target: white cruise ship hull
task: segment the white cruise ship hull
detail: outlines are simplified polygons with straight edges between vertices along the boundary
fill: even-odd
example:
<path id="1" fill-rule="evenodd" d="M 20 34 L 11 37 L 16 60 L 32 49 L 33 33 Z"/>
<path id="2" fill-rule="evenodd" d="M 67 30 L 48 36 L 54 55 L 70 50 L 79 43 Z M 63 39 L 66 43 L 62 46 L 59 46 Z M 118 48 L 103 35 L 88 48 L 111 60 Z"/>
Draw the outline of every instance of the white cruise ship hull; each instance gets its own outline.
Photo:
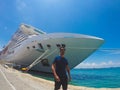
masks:
<path id="1" fill-rule="evenodd" d="M 83 61 L 96 50 L 103 44 L 104 40 L 100 38 L 86 35 L 79 34 L 65 33 L 53 33 L 49 34 L 45 34 L 35 35 L 30 36 L 26 39 L 22 41 L 19 45 L 13 48 L 13 47 L 5 51 L 6 50 L 2 50 L 5 52 L 2 52 L 0 57 L 1 59 L 11 63 L 14 63 L 14 65 L 18 65 L 22 67 L 26 67 L 30 65 L 31 64 L 47 50 L 49 51 L 41 58 L 40 62 L 32 67 L 31 70 L 46 72 L 51 72 L 51 65 L 55 57 L 59 55 L 59 46 L 65 46 L 66 50 L 65 53 L 65 57 L 67 58 L 69 65 L 70 69 L 74 68 L 76 66 L 82 62 Z M 10 53 L 10 49 L 13 53 L 9 54 Z"/>

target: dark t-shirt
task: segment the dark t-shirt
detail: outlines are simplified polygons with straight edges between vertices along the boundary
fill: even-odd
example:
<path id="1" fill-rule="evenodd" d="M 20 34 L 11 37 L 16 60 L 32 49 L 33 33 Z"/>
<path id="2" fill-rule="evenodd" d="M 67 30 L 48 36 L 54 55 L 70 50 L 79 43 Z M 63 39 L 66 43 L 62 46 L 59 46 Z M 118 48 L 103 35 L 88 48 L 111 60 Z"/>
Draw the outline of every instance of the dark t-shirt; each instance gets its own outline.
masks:
<path id="1" fill-rule="evenodd" d="M 66 70 L 66 65 L 68 65 L 68 62 L 66 58 L 59 56 L 58 56 L 54 59 L 53 63 L 56 64 L 56 72 L 59 77 L 67 77 Z"/>

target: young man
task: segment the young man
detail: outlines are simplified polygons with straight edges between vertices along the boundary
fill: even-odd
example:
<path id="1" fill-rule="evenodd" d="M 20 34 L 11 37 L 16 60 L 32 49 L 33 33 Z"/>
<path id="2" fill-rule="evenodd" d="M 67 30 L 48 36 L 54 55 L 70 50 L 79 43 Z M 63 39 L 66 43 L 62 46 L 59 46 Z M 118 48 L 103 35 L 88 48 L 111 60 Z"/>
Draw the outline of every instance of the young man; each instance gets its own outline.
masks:
<path id="1" fill-rule="evenodd" d="M 64 57 L 65 49 L 66 48 L 61 47 L 60 50 L 60 56 L 57 56 L 54 60 L 52 66 L 52 71 L 54 75 L 55 81 L 55 86 L 54 90 L 56 90 L 60 89 L 61 84 L 63 89 L 63 90 L 67 90 L 68 83 L 68 79 L 70 82 L 71 79 L 69 66 L 68 68 L 68 62 L 66 58 Z M 68 72 L 66 74 L 66 70 Z M 67 74 L 68 73 L 68 76 L 67 78 Z"/>

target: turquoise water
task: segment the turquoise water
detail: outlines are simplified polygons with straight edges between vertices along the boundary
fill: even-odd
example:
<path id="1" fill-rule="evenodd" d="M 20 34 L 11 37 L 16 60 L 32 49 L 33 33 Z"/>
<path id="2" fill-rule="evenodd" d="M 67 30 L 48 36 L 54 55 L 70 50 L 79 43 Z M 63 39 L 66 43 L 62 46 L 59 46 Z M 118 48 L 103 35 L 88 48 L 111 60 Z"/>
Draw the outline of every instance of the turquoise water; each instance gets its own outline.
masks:
<path id="1" fill-rule="evenodd" d="M 72 81 L 71 84 L 77 85 L 90 87 L 101 88 L 120 88 L 120 68 L 102 68 L 100 69 L 73 69 L 71 72 L 72 77 Z"/>
<path id="2" fill-rule="evenodd" d="M 70 84 L 80 86 L 92 87 L 99 88 L 120 88 L 120 68 L 102 68 L 100 69 L 75 69 L 71 70 L 72 81 L 68 84 Z M 33 75 L 39 77 L 41 77 L 48 80 L 53 80 L 53 76 L 51 75 L 46 74 L 46 75 L 41 74 L 31 73 Z"/>

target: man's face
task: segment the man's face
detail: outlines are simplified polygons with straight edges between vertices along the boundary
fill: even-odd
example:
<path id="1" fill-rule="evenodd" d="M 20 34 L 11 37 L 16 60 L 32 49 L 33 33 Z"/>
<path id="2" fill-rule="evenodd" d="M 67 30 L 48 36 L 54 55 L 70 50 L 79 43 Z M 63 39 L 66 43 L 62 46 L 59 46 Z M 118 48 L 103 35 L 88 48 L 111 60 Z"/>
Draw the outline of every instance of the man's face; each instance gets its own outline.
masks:
<path id="1" fill-rule="evenodd" d="M 63 49 L 62 47 L 60 50 L 60 55 L 64 55 L 65 51 L 64 47 Z"/>

